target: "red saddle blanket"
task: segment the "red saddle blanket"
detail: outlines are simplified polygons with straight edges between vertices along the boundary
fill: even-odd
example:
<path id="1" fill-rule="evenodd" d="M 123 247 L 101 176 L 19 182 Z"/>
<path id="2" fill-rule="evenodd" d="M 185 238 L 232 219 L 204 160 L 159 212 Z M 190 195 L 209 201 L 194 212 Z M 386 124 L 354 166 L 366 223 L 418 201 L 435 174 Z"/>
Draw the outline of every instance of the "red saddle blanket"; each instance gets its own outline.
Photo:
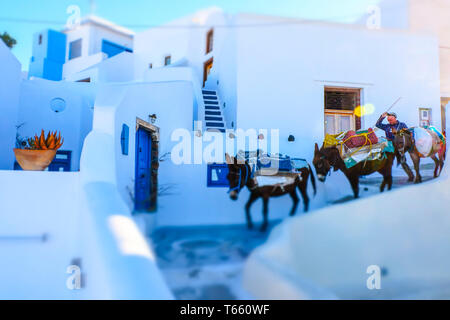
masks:
<path id="1" fill-rule="evenodd" d="M 378 138 L 372 128 L 370 128 L 366 131 L 362 131 L 356 132 L 352 130 L 348 131 L 344 137 L 343 140 L 346 147 L 351 149 L 352 148 L 362 147 L 363 146 L 373 144 L 377 144 L 378 142 Z"/>

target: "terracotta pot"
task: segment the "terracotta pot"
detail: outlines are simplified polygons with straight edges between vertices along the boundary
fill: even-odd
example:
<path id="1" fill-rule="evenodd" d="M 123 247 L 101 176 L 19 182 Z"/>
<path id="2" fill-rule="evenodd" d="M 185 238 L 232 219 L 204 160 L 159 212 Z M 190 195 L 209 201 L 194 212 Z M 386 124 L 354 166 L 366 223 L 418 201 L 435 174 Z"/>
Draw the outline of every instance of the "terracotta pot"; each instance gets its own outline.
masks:
<path id="1" fill-rule="evenodd" d="M 44 171 L 50 164 L 53 160 L 56 154 L 56 150 L 34 150 L 18 149 L 14 149 L 15 156 L 17 161 L 23 170 L 36 171 Z"/>

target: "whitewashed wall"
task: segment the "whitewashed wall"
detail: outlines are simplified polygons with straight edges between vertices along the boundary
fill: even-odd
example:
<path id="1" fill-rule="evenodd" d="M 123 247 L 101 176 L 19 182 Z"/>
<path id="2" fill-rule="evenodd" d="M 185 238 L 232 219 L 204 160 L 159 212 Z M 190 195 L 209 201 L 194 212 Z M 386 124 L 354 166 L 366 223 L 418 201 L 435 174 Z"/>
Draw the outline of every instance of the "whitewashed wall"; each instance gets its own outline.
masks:
<path id="1" fill-rule="evenodd" d="M 79 170 L 79 162 L 84 139 L 92 128 L 93 109 L 95 100 L 95 89 L 92 84 L 82 83 L 56 82 L 39 79 L 23 81 L 21 86 L 20 103 L 17 121 L 17 124 L 23 124 L 19 131 L 22 136 L 33 136 L 40 133 L 43 128 L 46 132 L 58 130 L 64 138 L 64 144 L 61 149 L 72 151 L 72 157 L 71 170 L 75 171 Z M 51 101 L 55 98 L 61 98 L 65 100 L 66 104 L 66 110 L 56 113 L 51 108 Z"/>
<path id="2" fill-rule="evenodd" d="M 407 32 L 373 31 L 358 27 L 316 23 L 298 23 L 281 26 L 240 28 L 237 41 L 237 126 L 243 128 L 280 128 L 280 143 L 281 153 L 312 159 L 314 142 L 322 143 L 324 134 L 324 86 L 330 86 L 362 88 L 362 100 L 364 104 L 374 104 L 375 112 L 363 118 L 363 127 L 373 127 L 379 116 L 399 97 L 404 98 L 391 110 L 397 112 L 400 121 L 406 122 L 408 126 L 419 125 L 419 107 L 433 108 L 433 124 L 440 128 L 441 121 L 440 114 L 439 59 L 437 39 L 431 36 L 415 35 Z M 238 19 L 239 23 L 271 23 L 271 19 L 247 15 L 242 15 Z M 290 133 L 297 139 L 293 144 L 286 141 Z"/>
<path id="3" fill-rule="evenodd" d="M 0 169 L 5 170 L 13 168 L 14 160 L 13 148 L 15 148 L 16 129 L 18 112 L 20 89 L 20 84 L 22 80 L 21 67 L 20 63 L 11 52 L 11 50 L 0 39 L 0 68 L 1 72 L 0 81 L 0 108 L 1 112 L 0 123 Z"/>
<path id="4" fill-rule="evenodd" d="M 136 34 L 134 43 L 135 47 L 134 52 L 142 57 L 144 63 L 143 68 L 149 68 L 150 63 L 156 68 L 164 66 L 164 57 L 168 55 L 172 57 L 171 62 L 175 63 L 183 58 L 187 59 L 190 67 L 194 68 L 199 81 L 203 82 L 203 64 L 212 57 L 214 57 L 214 63 L 219 63 L 220 59 L 216 59 L 216 55 L 226 50 L 223 46 L 225 40 L 228 35 L 228 29 L 223 27 L 229 23 L 229 18 L 220 8 L 212 8 L 199 11 L 194 14 L 174 21 L 158 28 L 153 28 Z M 215 26 L 220 26 L 220 28 L 214 28 L 214 44 L 212 52 L 206 54 L 206 37 L 209 30 Z M 233 68 L 230 64 L 227 68 Z"/>
<path id="5" fill-rule="evenodd" d="M 118 82 L 137 81 L 135 74 L 135 64 L 139 61 L 137 56 L 131 53 L 123 52 L 109 59 L 99 59 L 99 62 L 84 70 L 78 72 L 75 68 L 73 73 L 68 72 L 65 81 L 78 81 L 88 79 L 93 83 Z M 91 57 L 96 57 L 96 55 Z"/>
<path id="6" fill-rule="evenodd" d="M 103 61 L 107 58 L 106 54 L 102 53 L 102 40 L 107 40 L 120 45 L 133 49 L 133 38 L 107 29 L 108 28 L 90 24 L 86 24 L 65 32 L 67 36 L 66 51 L 66 62 L 63 67 L 63 79 L 69 79 L 72 75 Z M 70 47 L 70 43 L 79 39 L 82 39 L 82 55 L 76 59 L 69 60 Z"/>

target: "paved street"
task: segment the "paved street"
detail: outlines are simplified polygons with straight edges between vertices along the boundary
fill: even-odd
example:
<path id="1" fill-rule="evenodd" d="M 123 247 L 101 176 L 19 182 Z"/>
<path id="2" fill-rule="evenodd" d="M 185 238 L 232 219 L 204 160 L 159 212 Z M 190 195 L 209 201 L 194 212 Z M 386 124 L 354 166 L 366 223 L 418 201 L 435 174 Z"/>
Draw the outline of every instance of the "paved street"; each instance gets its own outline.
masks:
<path id="1" fill-rule="evenodd" d="M 264 233 L 259 232 L 257 227 L 254 231 L 249 231 L 243 226 L 188 227 L 162 228 L 157 230 L 153 235 L 151 240 L 154 246 L 157 257 L 157 262 L 176 298 L 184 300 L 191 299 L 207 300 L 212 299 L 252 299 L 241 287 L 241 278 L 243 265 L 250 252 L 266 240 L 270 232 Z M 367 197 L 379 193 L 379 186 L 382 180 L 381 176 L 374 175 L 361 179 L 361 197 Z M 413 184 L 407 179 L 401 168 L 394 168 L 394 188 L 406 187 Z M 427 163 L 420 166 L 424 182 L 432 179 L 434 164 Z M 354 200 L 351 195 L 337 200 L 332 203 L 342 203 Z M 280 222 L 271 222 L 272 228 Z"/>

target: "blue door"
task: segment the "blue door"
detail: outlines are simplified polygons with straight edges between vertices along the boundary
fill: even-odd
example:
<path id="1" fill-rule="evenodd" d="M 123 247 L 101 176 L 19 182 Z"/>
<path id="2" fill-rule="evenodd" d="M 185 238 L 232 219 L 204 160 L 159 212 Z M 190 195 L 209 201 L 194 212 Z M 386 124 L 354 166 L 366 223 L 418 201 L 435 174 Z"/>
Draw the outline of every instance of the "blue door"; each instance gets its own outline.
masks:
<path id="1" fill-rule="evenodd" d="M 150 211 L 152 208 L 152 184 L 151 151 L 152 143 L 151 134 L 147 131 L 139 128 L 136 134 L 136 156 L 135 189 L 135 211 Z"/>

